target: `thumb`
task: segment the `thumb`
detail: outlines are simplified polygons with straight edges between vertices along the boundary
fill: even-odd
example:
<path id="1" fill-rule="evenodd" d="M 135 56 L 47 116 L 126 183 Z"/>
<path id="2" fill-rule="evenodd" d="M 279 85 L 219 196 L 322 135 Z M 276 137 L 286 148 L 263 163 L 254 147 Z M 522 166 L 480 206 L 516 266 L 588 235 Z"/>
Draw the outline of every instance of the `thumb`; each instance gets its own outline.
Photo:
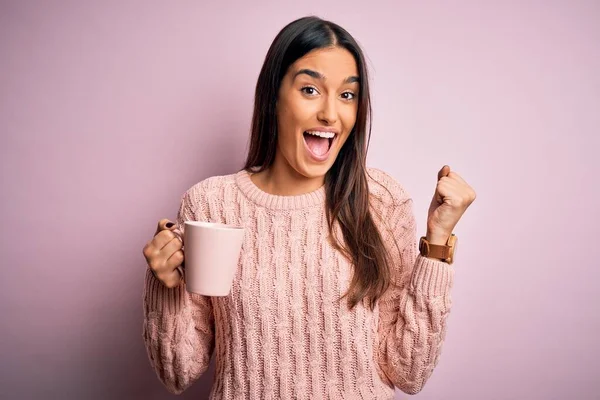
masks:
<path id="1" fill-rule="evenodd" d="M 432 204 L 439 205 L 443 203 L 443 198 L 439 192 L 439 191 L 436 185 L 436 189 L 432 200 Z M 444 165 L 440 171 L 438 173 L 438 182 L 443 177 L 447 176 L 450 172 L 450 168 L 448 165 Z"/>
<path id="2" fill-rule="evenodd" d="M 156 234 L 164 230 L 169 230 L 173 231 L 177 228 L 175 224 L 173 222 L 168 219 L 161 219 L 158 223 Z"/>
<path id="3" fill-rule="evenodd" d="M 443 177 L 448 176 L 448 175 L 450 172 L 450 166 L 446 165 L 444 165 L 440 171 L 438 173 L 438 181 Z"/>

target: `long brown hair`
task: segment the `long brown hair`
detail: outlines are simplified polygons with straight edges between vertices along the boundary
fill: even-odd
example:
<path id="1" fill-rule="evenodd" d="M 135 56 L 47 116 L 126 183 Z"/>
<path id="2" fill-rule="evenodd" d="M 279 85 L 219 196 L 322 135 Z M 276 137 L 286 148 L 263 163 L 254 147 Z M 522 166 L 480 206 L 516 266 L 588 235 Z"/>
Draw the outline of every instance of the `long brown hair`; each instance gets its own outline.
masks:
<path id="1" fill-rule="evenodd" d="M 371 131 L 371 106 L 367 70 L 364 56 L 358 44 L 346 30 L 334 23 L 312 16 L 293 21 L 280 31 L 269 48 L 257 81 L 249 150 L 244 169 L 261 171 L 271 166 L 275 159 L 277 139 L 276 101 L 282 80 L 291 64 L 312 50 L 334 46 L 345 48 L 354 56 L 360 76 L 360 87 L 356 122 L 346 142 L 340 151 L 333 165 L 325 176 L 327 215 L 329 230 L 334 240 L 334 246 L 350 259 L 354 267 L 353 278 L 348 291 L 342 298 L 347 296 L 349 309 L 366 299 L 371 310 L 390 285 L 390 274 L 387 251 L 373 219 L 370 209 L 366 162 L 366 157 Z M 333 234 L 336 221 L 343 235 L 343 245 Z"/>

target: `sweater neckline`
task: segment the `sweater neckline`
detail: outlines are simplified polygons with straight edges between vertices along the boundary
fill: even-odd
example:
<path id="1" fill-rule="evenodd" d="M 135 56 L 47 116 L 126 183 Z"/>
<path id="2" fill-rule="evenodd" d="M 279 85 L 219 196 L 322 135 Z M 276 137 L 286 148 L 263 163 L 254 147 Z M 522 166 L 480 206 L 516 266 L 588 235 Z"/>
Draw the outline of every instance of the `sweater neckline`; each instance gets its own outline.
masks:
<path id="1" fill-rule="evenodd" d="M 282 210 L 289 209 L 298 209 L 320 205 L 324 204 L 326 197 L 325 185 L 311 192 L 303 194 L 297 195 L 286 196 L 270 194 L 259 188 L 251 179 L 251 173 L 244 169 L 236 173 L 235 180 L 239 188 L 246 197 L 257 204 L 266 208 Z"/>

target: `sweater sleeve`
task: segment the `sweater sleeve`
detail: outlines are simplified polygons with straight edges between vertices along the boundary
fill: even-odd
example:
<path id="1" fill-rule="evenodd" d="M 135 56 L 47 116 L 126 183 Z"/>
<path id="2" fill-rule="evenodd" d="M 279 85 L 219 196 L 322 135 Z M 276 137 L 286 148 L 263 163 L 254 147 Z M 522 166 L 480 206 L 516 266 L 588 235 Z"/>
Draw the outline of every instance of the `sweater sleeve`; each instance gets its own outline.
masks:
<path id="1" fill-rule="evenodd" d="M 382 212 L 387 228 L 381 231 L 384 241 L 389 244 L 389 250 L 392 285 L 379 301 L 379 320 L 377 330 L 376 359 L 381 379 L 409 394 L 418 393 L 431 375 L 439 360 L 446 330 L 446 323 L 451 307 L 450 291 L 453 283 L 454 271 L 453 266 L 441 261 L 422 257 L 418 251 L 416 221 L 413 210 L 413 202 L 400 185 L 392 182 L 390 191 L 394 199 Z"/>
<path id="2" fill-rule="evenodd" d="M 208 368 L 214 348 L 215 325 L 212 305 L 209 297 L 187 293 L 184 282 L 177 287 L 170 289 L 165 286 L 147 269 L 145 277 L 144 296 L 144 314 L 143 337 L 150 362 L 158 377 L 170 392 L 179 394 L 194 383 Z M 193 187 L 183 195 L 177 218 L 177 223 L 183 233 L 185 220 L 206 220 L 200 204 L 194 196 Z"/>

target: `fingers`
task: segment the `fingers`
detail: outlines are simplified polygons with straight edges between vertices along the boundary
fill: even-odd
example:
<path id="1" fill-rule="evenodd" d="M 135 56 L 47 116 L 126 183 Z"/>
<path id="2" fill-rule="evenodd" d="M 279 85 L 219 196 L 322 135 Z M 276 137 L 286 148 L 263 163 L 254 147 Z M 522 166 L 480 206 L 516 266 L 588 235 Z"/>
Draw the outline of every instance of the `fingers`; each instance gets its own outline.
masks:
<path id="1" fill-rule="evenodd" d="M 466 186 L 468 186 L 467 182 L 463 179 L 460 175 L 453 171 L 447 176 L 450 178 Z"/>
<path id="2" fill-rule="evenodd" d="M 466 181 L 457 173 L 455 171 L 451 171 L 450 166 L 446 165 L 444 165 L 440 171 L 438 173 L 438 181 L 444 177 L 446 177 L 452 180 L 454 180 L 463 184 L 464 185 L 468 185 Z"/>
<path id="3" fill-rule="evenodd" d="M 183 276 L 183 271 L 182 264 L 184 260 L 183 247 L 183 235 L 176 225 L 168 219 L 161 219 L 158 223 L 155 235 L 151 241 L 147 243 L 143 250 L 143 253 L 148 265 L 155 277 L 159 280 L 166 286 L 170 288 L 178 286 Z"/>
<path id="4" fill-rule="evenodd" d="M 173 288 L 178 286 L 180 284 L 183 277 L 183 270 L 177 267 L 171 270 L 165 270 L 153 271 L 154 276 L 164 285 L 169 288 Z"/>
<path id="5" fill-rule="evenodd" d="M 184 240 L 183 241 L 184 236 L 180 229 L 176 226 L 174 226 L 173 228 L 172 226 L 171 232 L 179 239 L 182 244 Z"/>
<path id="6" fill-rule="evenodd" d="M 176 250 L 175 252 L 167 254 L 165 251 L 161 251 L 158 255 L 147 257 L 148 266 L 158 280 L 159 280 L 168 287 L 174 287 L 178 285 L 180 280 L 183 275 L 182 270 L 180 270 L 182 264 L 184 260 L 184 255 L 182 250 Z M 173 239 L 173 242 L 180 242 L 176 239 Z"/>
<path id="7" fill-rule="evenodd" d="M 175 228 L 175 224 L 168 219 L 162 219 L 158 222 L 157 229 L 155 235 L 164 230 L 171 230 Z"/>
<path id="8" fill-rule="evenodd" d="M 184 255 L 183 251 L 179 250 L 175 252 L 167 259 L 166 264 L 166 266 L 168 270 L 173 270 L 182 265 L 182 264 L 184 260 Z"/>
<path id="9" fill-rule="evenodd" d="M 179 239 L 179 234 L 178 236 L 175 232 L 168 230 L 164 230 L 160 232 L 153 238 L 152 243 L 152 245 L 158 249 L 159 250 L 161 250 L 174 239 Z M 181 244 L 181 240 L 177 240 L 180 242 Z"/>
<path id="10" fill-rule="evenodd" d="M 173 254 L 174 253 L 182 249 L 183 245 L 181 241 L 176 236 L 168 242 L 161 250 L 161 253 L 165 255 L 166 259 L 170 258 Z"/>
<path id="11" fill-rule="evenodd" d="M 447 175 L 447 179 L 441 181 L 440 183 L 444 181 L 452 186 L 457 188 L 467 193 L 472 202 L 475 198 L 476 194 L 472 187 L 456 172 L 452 171 Z"/>
<path id="12" fill-rule="evenodd" d="M 454 171 L 450 171 L 450 167 L 446 164 L 438 173 L 438 181 L 444 182 L 445 181 L 449 183 L 455 183 L 468 187 L 467 183 L 459 174 Z M 447 179 L 442 179 L 442 178 L 446 178 Z"/>
<path id="13" fill-rule="evenodd" d="M 162 268 L 162 265 L 176 252 L 183 248 L 183 244 L 178 234 L 168 230 L 163 230 L 156 235 L 144 248 L 143 253 L 149 265 L 155 270 Z"/>
<path id="14" fill-rule="evenodd" d="M 165 234 L 159 233 L 156 238 L 144 248 L 144 254 L 150 267 L 154 270 L 162 269 L 168 259 L 176 252 L 182 249 L 182 242 L 170 232 L 164 231 Z M 174 236 L 163 245 L 162 242 L 167 234 Z"/>
<path id="15" fill-rule="evenodd" d="M 438 181 L 443 177 L 447 176 L 450 172 L 450 168 L 448 165 L 444 165 L 440 171 L 438 173 L 438 178 L 437 176 Z"/>
<path id="16" fill-rule="evenodd" d="M 157 229 L 156 235 L 160 234 L 161 232 L 168 231 L 173 232 L 183 243 L 183 234 L 177 225 L 169 220 L 170 219 L 163 219 L 159 221 Z"/>

